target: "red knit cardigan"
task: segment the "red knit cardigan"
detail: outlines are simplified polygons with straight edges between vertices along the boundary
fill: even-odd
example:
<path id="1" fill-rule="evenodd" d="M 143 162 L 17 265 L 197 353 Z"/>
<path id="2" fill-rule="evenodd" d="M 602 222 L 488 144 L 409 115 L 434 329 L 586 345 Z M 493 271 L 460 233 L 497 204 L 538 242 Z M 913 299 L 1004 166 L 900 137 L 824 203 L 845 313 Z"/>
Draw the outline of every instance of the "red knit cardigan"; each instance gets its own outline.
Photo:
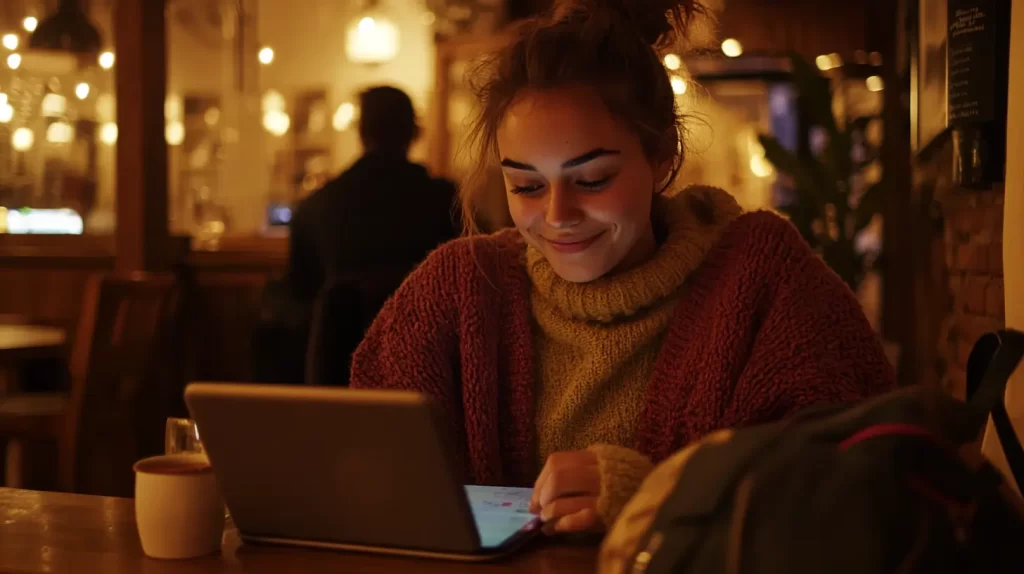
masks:
<path id="1" fill-rule="evenodd" d="M 631 446 L 657 462 L 711 430 L 775 421 L 798 409 L 818 403 L 854 401 L 892 388 L 894 374 L 853 293 L 810 249 L 792 225 L 768 211 L 743 214 L 725 229 L 720 239 L 682 286 L 685 290 L 666 333 L 647 388 L 647 400 Z M 535 370 L 532 344 L 531 283 L 524 266 L 525 248 L 516 230 L 509 230 L 489 236 L 459 239 L 438 248 L 407 279 L 381 311 L 352 358 L 352 387 L 418 390 L 433 396 L 444 410 L 469 482 L 481 484 L 530 485 L 536 477 L 534 403 Z"/>

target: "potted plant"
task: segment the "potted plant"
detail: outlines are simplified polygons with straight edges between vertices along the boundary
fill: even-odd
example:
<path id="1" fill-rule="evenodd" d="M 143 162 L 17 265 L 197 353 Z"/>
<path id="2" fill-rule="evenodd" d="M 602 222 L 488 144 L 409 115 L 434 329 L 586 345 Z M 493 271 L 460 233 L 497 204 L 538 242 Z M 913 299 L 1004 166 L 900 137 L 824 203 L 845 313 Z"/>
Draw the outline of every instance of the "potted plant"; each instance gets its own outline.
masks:
<path id="1" fill-rule="evenodd" d="M 862 171 L 877 158 L 877 152 L 865 136 L 866 129 L 878 116 L 855 117 L 845 122 L 835 118 L 831 82 L 800 56 L 792 55 L 791 60 L 793 82 L 798 92 L 798 106 L 810 124 L 808 149 L 795 152 L 788 149 L 772 136 L 762 134 L 758 138 L 765 151 L 765 157 L 796 193 L 797 201 L 779 206 L 779 210 L 788 217 L 812 247 L 837 274 L 856 292 L 865 275 L 875 265 L 876 253 L 866 253 L 857 248 L 857 239 L 881 210 L 883 187 L 882 181 L 866 186 L 862 184 Z"/>

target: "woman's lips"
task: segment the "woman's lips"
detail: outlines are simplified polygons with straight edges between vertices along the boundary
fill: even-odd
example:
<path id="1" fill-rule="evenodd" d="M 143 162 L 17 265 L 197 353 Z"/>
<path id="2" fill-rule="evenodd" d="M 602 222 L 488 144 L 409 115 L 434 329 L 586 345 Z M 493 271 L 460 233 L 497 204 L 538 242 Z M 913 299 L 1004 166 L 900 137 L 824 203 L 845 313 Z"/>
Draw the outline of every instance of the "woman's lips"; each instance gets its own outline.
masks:
<path id="1" fill-rule="evenodd" d="M 587 238 L 577 239 L 573 238 L 563 239 L 551 239 L 545 238 L 545 241 L 555 250 L 562 253 L 576 253 L 584 251 L 595 243 L 605 232 L 604 231 Z"/>

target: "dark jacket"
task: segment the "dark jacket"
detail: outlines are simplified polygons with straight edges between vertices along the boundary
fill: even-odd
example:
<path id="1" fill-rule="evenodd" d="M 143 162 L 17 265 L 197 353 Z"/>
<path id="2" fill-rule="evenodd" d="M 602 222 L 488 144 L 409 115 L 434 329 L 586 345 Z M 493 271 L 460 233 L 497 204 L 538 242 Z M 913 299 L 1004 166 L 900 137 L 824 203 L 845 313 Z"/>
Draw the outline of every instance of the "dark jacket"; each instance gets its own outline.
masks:
<path id="1" fill-rule="evenodd" d="M 425 168 L 402 157 L 370 153 L 363 156 L 347 170 L 302 202 L 297 209 L 291 223 L 289 282 L 297 299 L 308 301 L 313 300 L 328 279 L 347 276 L 382 267 L 411 269 L 440 244 L 457 236 L 458 219 L 454 214 L 455 187 L 450 181 L 430 177 Z"/>

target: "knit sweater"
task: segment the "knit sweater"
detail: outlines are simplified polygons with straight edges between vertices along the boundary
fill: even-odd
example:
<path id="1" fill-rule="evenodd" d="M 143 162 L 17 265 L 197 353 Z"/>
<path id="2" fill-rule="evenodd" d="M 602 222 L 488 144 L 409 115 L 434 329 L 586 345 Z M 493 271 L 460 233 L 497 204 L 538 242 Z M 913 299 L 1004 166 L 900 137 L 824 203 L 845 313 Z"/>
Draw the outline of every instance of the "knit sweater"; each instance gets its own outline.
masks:
<path id="1" fill-rule="evenodd" d="M 684 283 L 685 294 L 677 301 L 644 392 L 644 403 L 633 434 L 633 448 L 655 464 L 711 430 L 775 421 L 801 408 L 814 404 L 853 401 L 890 389 L 895 376 L 853 293 L 810 249 L 792 225 L 768 211 L 743 214 L 730 223 Z M 532 330 L 531 299 L 532 284 L 525 265 L 526 248 L 517 231 L 508 229 L 497 234 L 458 239 L 439 247 L 409 277 L 385 305 L 352 358 L 352 387 L 417 390 L 432 396 L 443 411 L 467 483 L 530 486 L 537 476 L 536 361 Z"/>
<path id="2" fill-rule="evenodd" d="M 550 453 L 590 448 L 597 455 L 602 479 L 597 508 L 599 516 L 609 526 L 652 468 L 650 461 L 630 448 L 635 444 L 634 433 L 645 402 L 645 389 L 687 275 L 697 268 L 723 229 L 741 212 L 733 197 L 719 190 L 700 190 L 669 198 L 658 197 L 654 210 L 656 232 L 660 239 L 658 248 L 649 260 L 630 270 L 581 284 L 569 282 L 558 276 L 543 255 L 532 246 L 527 248 L 527 271 L 532 281 L 531 308 L 535 324 L 533 343 L 537 366 L 536 405 L 538 464 L 542 466 Z"/>

